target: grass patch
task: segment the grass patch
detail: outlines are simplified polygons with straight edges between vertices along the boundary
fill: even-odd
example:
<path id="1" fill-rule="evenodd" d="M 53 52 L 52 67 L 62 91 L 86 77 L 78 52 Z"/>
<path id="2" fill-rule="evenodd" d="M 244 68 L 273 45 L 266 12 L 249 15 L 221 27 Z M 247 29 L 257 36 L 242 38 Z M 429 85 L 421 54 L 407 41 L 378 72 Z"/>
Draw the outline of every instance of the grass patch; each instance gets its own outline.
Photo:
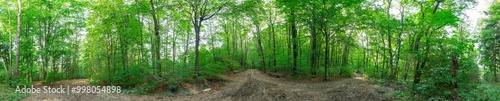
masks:
<path id="1" fill-rule="evenodd" d="M 29 94 L 17 93 L 15 93 L 16 88 L 13 88 L 6 85 L 0 84 L 0 100 L 3 101 L 8 101 L 21 100 L 29 96 Z"/>

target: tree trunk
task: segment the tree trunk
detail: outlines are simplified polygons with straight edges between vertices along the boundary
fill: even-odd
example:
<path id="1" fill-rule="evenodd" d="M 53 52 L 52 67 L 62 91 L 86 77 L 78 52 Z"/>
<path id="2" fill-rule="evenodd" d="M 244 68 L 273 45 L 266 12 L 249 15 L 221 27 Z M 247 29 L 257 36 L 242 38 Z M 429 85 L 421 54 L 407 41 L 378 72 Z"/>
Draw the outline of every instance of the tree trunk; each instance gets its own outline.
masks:
<path id="1" fill-rule="evenodd" d="M 426 48 L 425 55 L 423 58 L 424 59 L 421 63 L 420 62 L 420 60 L 418 59 L 417 60 L 415 67 L 414 84 L 418 84 L 420 81 L 420 77 L 422 73 L 423 72 L 419 69 L 423 69 L 423 68 L 426 64 L 429 52 L 429 39 L 426 39 L 426 45 L 425 50 Z M 429 32 L 429 31 L 431 28 L 431 26 L 428 26 L 424 32 L 423 31 L 419 37 L 418 35 L 415 44 L 414 51 L 417 52 L 419 51 L 419 46 L 421 38 L 425 35 L 426 36 L 428 36 Z M 436 13 L 438 9 L 440 4 L 442 1 L 437 0 L 433 10 L 432 14 L 435 14 Z M 420 6 L 421 12 L 424 12 L 423 3 L 420 3 Z M 425 13 L 422 13 L 422 19 L 425 19 Z M 423 25 L 421 25 L 422 27 L 420 28 L 424 28 Z M 417 57 L 417 58 L 421 58 L 422 57 Z M 419 64 L 418 66 L 419 62 L 420 64 L 420 67 Z"/>
<path id="2" fill-rule="evenodd" d="M 257 32 L 256 34 L 258 46 L 259 51 L 259 55 L 261 58 L 261 62 L 263 71 L 265 71 L 266 67 L 264 54 L 262 45 L 262 41 L 261 37 L 260 28 L 257 24 L 255 24 Z"/>
<path id="3" fill-rule="evenodd" d="M 398 73 L 399 68 L 399 64 L 401 51 L 401 46 L 402 48 L 401 44 L 402 40 L 401 37 L 404 32 L 405 25 L 404 20 L 404 7 L 402 3 L 401 4 L 401 9 L 402 9 L 400 13 L 401 13 L 401 30 L 399 34 L 398 33 L 397 44 L 397 50 L 395 62 L 396 67 L 394 68 L 396 68 L 395 73 L 396 71 L 396 74 L 395 74 L 397 78 L 397 71 Z"/>
<path id="4" fill-rule="evenodd" d="M 126 70 L 127 66 L 126 64 L 128 63 L 126 63 L 127 59 L 127 57 L 126 59 L 127 55 L 126 51 L 127 51 L 125 47 L 126 47 L 125 44 L 126 46 L 125 41 L 125 40 L 122 36 L 118 37 L 121 39 L 119 39 L 121 44 L 120 46 L 120 50 L 122 57 L 121 55 L 122 61 L 122 65 L 124 70 Z"/>
<path id="5" fill-rule="evenodd" d="M 230 44 L 230 40 L 229 42 L 230 38 L 228 37 L 232 34 L 230 34 L 228 26 L 230 24 L 224 24 L 223 27 L 225 35 L 226 43 L 227 54 L 228 56 L 231 55 Z M 225 19 L 224 22 L 224 23 L 228 23 Z"/>
<path id="6" fill-rule="evenodd" d="M 239 40 L 240 46 L 240 51 L 243 51 L 245 49 L 243 48 L 247 48 L 243 46 L 244 38 L 243 40 L 243 35 L 239 35 L 239 38 L 240 42 Z M 245 59 L 242 58 L 246 58 L 245 57 L 243 52 L 240 52 L 240 55 L 242 55 L 240 59 L 240 64 L 244 64 Z"/>
<path id="7" fill-rule="evenodd" d="M 327 17 L 328 11 L 325 0 L 322 0 L 323 12 L 322 17 L 326 20 L 322 21 L 322 29 L 325 41 L 325 50 L 324 67 L 324 80 L 327 80 L 328 73 L 329 61 L 329 50 L 330 36 L 329 32 L 327 28 L 328 26 L 326 21 Z"/>
<path id="8" fill-rule="evenodd" d="M 419 61 L 419 57 L 417 53 L 416 60 L 414 63 L 414 73 L 413 84 L 418 84 L 420 81 L 420 77 L 421 71 L 418 64 L 420 63 Z M 419 50 L 419 46 L 422 35 L 423 37 L 422 33 L 417 33 L 415 42 L 414 43 L 413 50 L 414 52 L 418 52 Z M 420 3 L 420 8 L 422 14 L 422 19 L 424 19 L 425 15 L 425 13 L 422 13 L 423 11 L 423 5 L 424 4 Z M 423 25 L 421 25 L 422 30 L 423 29 Z"/>
<path id="9" fill-rule="evenodd" d="M 233 21 L 233 27 L 232 25 L 233 30 L 232 28 L 233 32 L 232 36 L 233 44 L 233 50 L 232 54 L 233 52 L 233 58 L 234 56 L 236 60 L 237 52 L 237 48 L 238 50 L 237 46 L 238 48 L 237 43 L 238 39 L 236 29 L 236 22 Z"/>
<path id="10" fill-rule="evenodd" d="M 183 52 L 184 56 L 183 54 L 184 58 L 183 60 L 184 64 L 188 65 L 187 64 L 187 60 L 188 56 L 187 52 L 188 53 L 189 44 L 190 40 L 190 34 L 188 33 L 186 33 L 186 41 L 184 49 L 184 54 Z"/>
<path id="11" fill-rule="evenodd" d="M 53 74 L 52 72 L 53 76 L 53 81 L 57 81 L 57 75 L 56 75 L 58 71 L 57 70 L 57 63 L 56 58 L 52 58 L 52 62 L 53 66 L 52 68 L 53 70 Z"/>
<path id="12" fill-rule="evenodd" d="M 18 23 L 17 28 L 16 42 L 16 58 L 15 63 L 16 61 L 15 65 L 16 65 L 14 72 L 15 78 L 14 78 L 16 83 L 18 82 L 19 76 L 19 61 L 20 55 L 19 57 L 20 53 L 20 41 L 21 25 L 21 15 L 22 11 L 21 0 L 18 0 L 18 10 L 17 19 Z"/>
<path id="13" fill-rule="evenodd" d="M 387 33 L 388 33 L 387 38 L 388 42 L 387 45 L 388 43 L 389 57 L 389 63 L 388 67 L 390 68 L 391 72 L 389 76 L 390 79 L 394 79 L 396 74 L 396 71 L 393 65 L 393 53 L 391 39 L 392 39 L 391 35 L 392 37 L 391 32 L 391 24 L 388 24 Z M 390 11 L 392 0 L 389 0 L 387 11 L 387 17 L 391 18 L 390 17 Z"/>
<path id="14" fill-rule="evenodd" d="M 197 18 L 199 17 L 196 17 L 195 19 L 194 24 L 195 22 L 194 26 L 195 32 L 195 77 L 199 77 L 199 71 L 200 73 L 199 66 L 199 46 L 200 38 L 200 34 L 201 20 L 203 19 L 197 20 L 196 19 Z"/>
<path id="15" fill-rule="evenodd" d="M 172 39 L 173 37 L 172 42 L 172 55 L 173 53 L 172 57 L 174 65 L 172 66 L 177 66 L 175 65 L 176 63 L 176 45 L 177 41 L 176 43 L 177 36 L 174 30 L 173 32 L 173 36 Z"/>
<path id="16" fill-rule="evenodd" d="M 457 57 L 457 56 L 458 55 L 454 54 L 453 53 L 451 66 L 450 70 L 452 79 L 456 79 L 452 81 L 450 86 L 454 89 L 458 88 L 457 79 L 458 81 L 457 74 L 459 67 L 459 63 Z M 456 91 L 454 90 L 452 90 L 452 98 L 454 99 L 458 99 L 458 95 Z"/>
<path id="17" fill-rule="evenodd" d="M 344 44 L 343 52 L 342 57 L 342 63 L 341 70 L 339 70 L 339 76 L 343 75 L 342 74 L 343 69 L 345 69 L 347 67 L 349 58 L 348 56 L 349 52 L 349 48 L 347 44 Z"/>
<path id="18" fill-rule="evenodd" d="M 497 76 L 497 68 L 498 70 L 497 65 L 497 58 L 496 54 L 497 56 L 496 46 L 492 46 L 494 47 L 493 52 L 493 57 L 492 55 L 493 59 L 493 63 L 492 68 L 494 77 L 493 77 L 495 82 L 498 82 L 500 78 L 500 77 Z"/>
<path id="19" fill-rule="evenodd" d="M 214 42 L 215 41 L 214 36 L 215 36 L 214 32 L 211 31 L 213 31 L 212 26 L 213 26 L 211 22 L 210 26 L 208 26 L 209 28 L 210 33 L 209 31 L 210 36 L 209 34 L 210 38 L 210 46 L 211 50 L 210 48 L 212 55 L 213 61 L 214 63 L 217 62 L 216 54 Z"/>
<path id="20" fill-rule="evenodd" d="M 108 33 L 107 35 L 107 39 L 108 41 L 106 58 L 107 58 L 107 64 L 106 64 L 108 75 L 108 81 L 111 81 L 111 75 L 112 73 L 111 68 L 112 64 L 111 66 L 112 60 L 111 61 L 112 53 L 112 48 L 113 46 L 111 34 Z"/>
<path id="21" fill-rule="evenodd" d="M 12 70 L 11 72 L 13 64 L 11 63 L 13 63 L 12 60 L 12 53 L 13 55 L 12 51 L 11 53 L 12 47 L 13 46 L 15 45 L 12 45 L 12 36 L 11 25 L 10 27 L 11 23 L 11 14 L 10 10 L 7 10 L 8 21 L 8 25 L 10 26 L 6 26 L 8 30 L 9 39 L 8 50 L 8 65 L 6 69 L 7 75 L 8 75 L 8 79 L 11 80 L 13 75 L 13 74 Z M 5 3 L 9 2 L 9 0 L 5 0 Z"/>
<path id="22" fill-rule="evenodd" d="M 326 26 L 323 26 L 325 42 L 325 52 L 324 67 L 324 80 L 327 80 L 328 71 L 329 63 L 329 50 L 330 48 L 329 49 L 330 44 L 329 46 L 330 43 L 328 31 L 326 31 Z"/>
<path id="23" fill-rule="evenodd" d="M 316 37 L 316 29 L 314 25 L 315 24 L 315 20 L 314 19 L 311 23 L 310 27 L 311 29 L 311 41 L 312 45 L 311 47 L 312 51 L 311 60 L 311 70 L 312 68 L 311 72 L 313 73 L 311 73 L 313 78 L 316 78 L 317 65 L 316 61 L 317 55 L 317 51 L 316 46 L 317 48 Z M 314 13 L 313 16 L 314 18 Z"/>
<path id="24" fill-rule="evenodd" d="M 149 0 L 150 4 L 152 10 L 151 11 L 153 19 L 155 35 L 155 39 L 156 38 L 154 46 L 155 46 L 155 59 L 156 59 L 154 63 L 156 63 L 156 64 L 158 71 L 158 76 L 161 77 L 162 77 L 161 74 L 162 70 L 161 69 L 160 50 L 160 39 L 159 28 L 160 30 L 159 26 L 159 22 L 157 18 L 156 11 L 153 0 Z"/>
<path id="25" fill-rule="evenodd" d="M 297 64 L 298 48 L 297 36 L 297 32 L 296 21 L 295 23 L 296 18 L 294 14 L 294 11 L 291 11 L 292 21 L 291 30 L 292 28 L 291 37 L 291 38 L 293 46 L 292 45 L 293 51 L 292 49 L 293 53 L 293 66 L 292 71 L 294 76 L 296 76 L 297 72 Z"/>
<path id="26" fill-rule="evenodd" d="M 276 55 L 277 57 L 276 52 L 276 39 L 275 34 L 274 23 L 272 19 L 270 19 L 271 23 L 271 31 L 272 35 L 273 49 L 273 72 L 277 72 L 276 65 L 277 65 L 276 62 Z"/>

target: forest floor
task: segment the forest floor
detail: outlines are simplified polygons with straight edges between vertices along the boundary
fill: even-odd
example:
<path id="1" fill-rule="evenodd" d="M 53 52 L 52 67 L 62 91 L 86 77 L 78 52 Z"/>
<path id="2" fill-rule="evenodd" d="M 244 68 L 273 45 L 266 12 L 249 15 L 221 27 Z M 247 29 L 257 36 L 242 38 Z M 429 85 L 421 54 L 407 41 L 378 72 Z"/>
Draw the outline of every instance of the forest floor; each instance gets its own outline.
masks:
<path id="1" fill-rule="evenodd" d="M 182 84 L 186 91 L 190 91 L 190 94 L 186 94 L 171 96 L 166 96 L 160 93 L 156 94 L 144 95 L 116 94 L 102 94 L 104 93 L 94 94 L 31 94 L 31 96 L 22 100 L 51 101 L 82 100 L 87 101 L 99 101 L 103 100 L 124 101 L 163 100 L 172 101 L 170 100 L 195 101 L 263 101 L 286 101 L 290 100 L 294 101 L 298 100 L 319 101 L 331 100 L 340 101 L 359 101 L 380 101 L 391 100 L 388 96 L 388 92 L 392 91 L 392 89 L 371 84 L 365 79 L 356 74 L 351 78 L 342 78 L 328 81 L 316 80 L 293 80 L 289 78 L 279 78 L 274 75 L 270 75 L 254 69 L 250 69 L 244 71 L 225 75 L 225 81 L 221 82 L 211 82 L 214 84 L 207 84 L 207 82 L 200 84 L 193 83 L 191 84 Z M 50 84 L 42 84 L 38 82 L 33 83 L 35 87 L 49 86 L 56 87 L 69 85 L 70 86 L 85 86 L 89 85 L 89 81 L 85 79 L 78 79 L 74 80 L 66 80 L 60 81 Z M 210 91 L 206 91 L 209 87 Z"/>

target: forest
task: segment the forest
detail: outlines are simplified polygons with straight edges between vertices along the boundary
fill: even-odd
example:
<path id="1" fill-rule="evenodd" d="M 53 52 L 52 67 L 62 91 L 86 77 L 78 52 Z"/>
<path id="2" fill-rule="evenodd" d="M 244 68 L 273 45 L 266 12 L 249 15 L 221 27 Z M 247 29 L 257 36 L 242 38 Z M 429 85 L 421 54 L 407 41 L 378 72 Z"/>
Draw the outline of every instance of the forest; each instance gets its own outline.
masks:
<path id="1" fill-rule="evenodd" d="M 88 98 L 104 98 L 95 100 L 274 100 L 442 100 L 472 100 L 491 101 L 500 100 L 500 1 L 496 0 L 0 0 L 0 100 L 42 100 L 38 98 L 53 100 L 80 100 Z M 23 86 L 67 85 L 81 82 L 86 82 L 82 86 L 119 86 L 121 94 L 105 94 L 83 95 L 72 98 L 36 94 L 16 93 L 16 87 Z M 198 96 L 210 96 L 205 98 Z"/>

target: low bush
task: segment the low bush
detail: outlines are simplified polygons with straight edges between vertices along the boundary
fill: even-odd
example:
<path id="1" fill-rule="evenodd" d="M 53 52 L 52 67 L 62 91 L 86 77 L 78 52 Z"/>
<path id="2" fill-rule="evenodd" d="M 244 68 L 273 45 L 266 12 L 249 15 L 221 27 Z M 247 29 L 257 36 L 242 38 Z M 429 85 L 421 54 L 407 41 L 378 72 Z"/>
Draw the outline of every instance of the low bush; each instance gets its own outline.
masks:
<path id="1" fill-rule="evenodd" d="M 473 101 L 496 101 L 500 100 L 500 87 L 497 85 L 500 85 L 500 84 L 495 84 L 481 83 L 483 84 L 478 84 L 478 86 L 474 89 L 470 91 L 464 91 L 459 94 L 460 97 L 465 99 L 462 100 Z"/>

